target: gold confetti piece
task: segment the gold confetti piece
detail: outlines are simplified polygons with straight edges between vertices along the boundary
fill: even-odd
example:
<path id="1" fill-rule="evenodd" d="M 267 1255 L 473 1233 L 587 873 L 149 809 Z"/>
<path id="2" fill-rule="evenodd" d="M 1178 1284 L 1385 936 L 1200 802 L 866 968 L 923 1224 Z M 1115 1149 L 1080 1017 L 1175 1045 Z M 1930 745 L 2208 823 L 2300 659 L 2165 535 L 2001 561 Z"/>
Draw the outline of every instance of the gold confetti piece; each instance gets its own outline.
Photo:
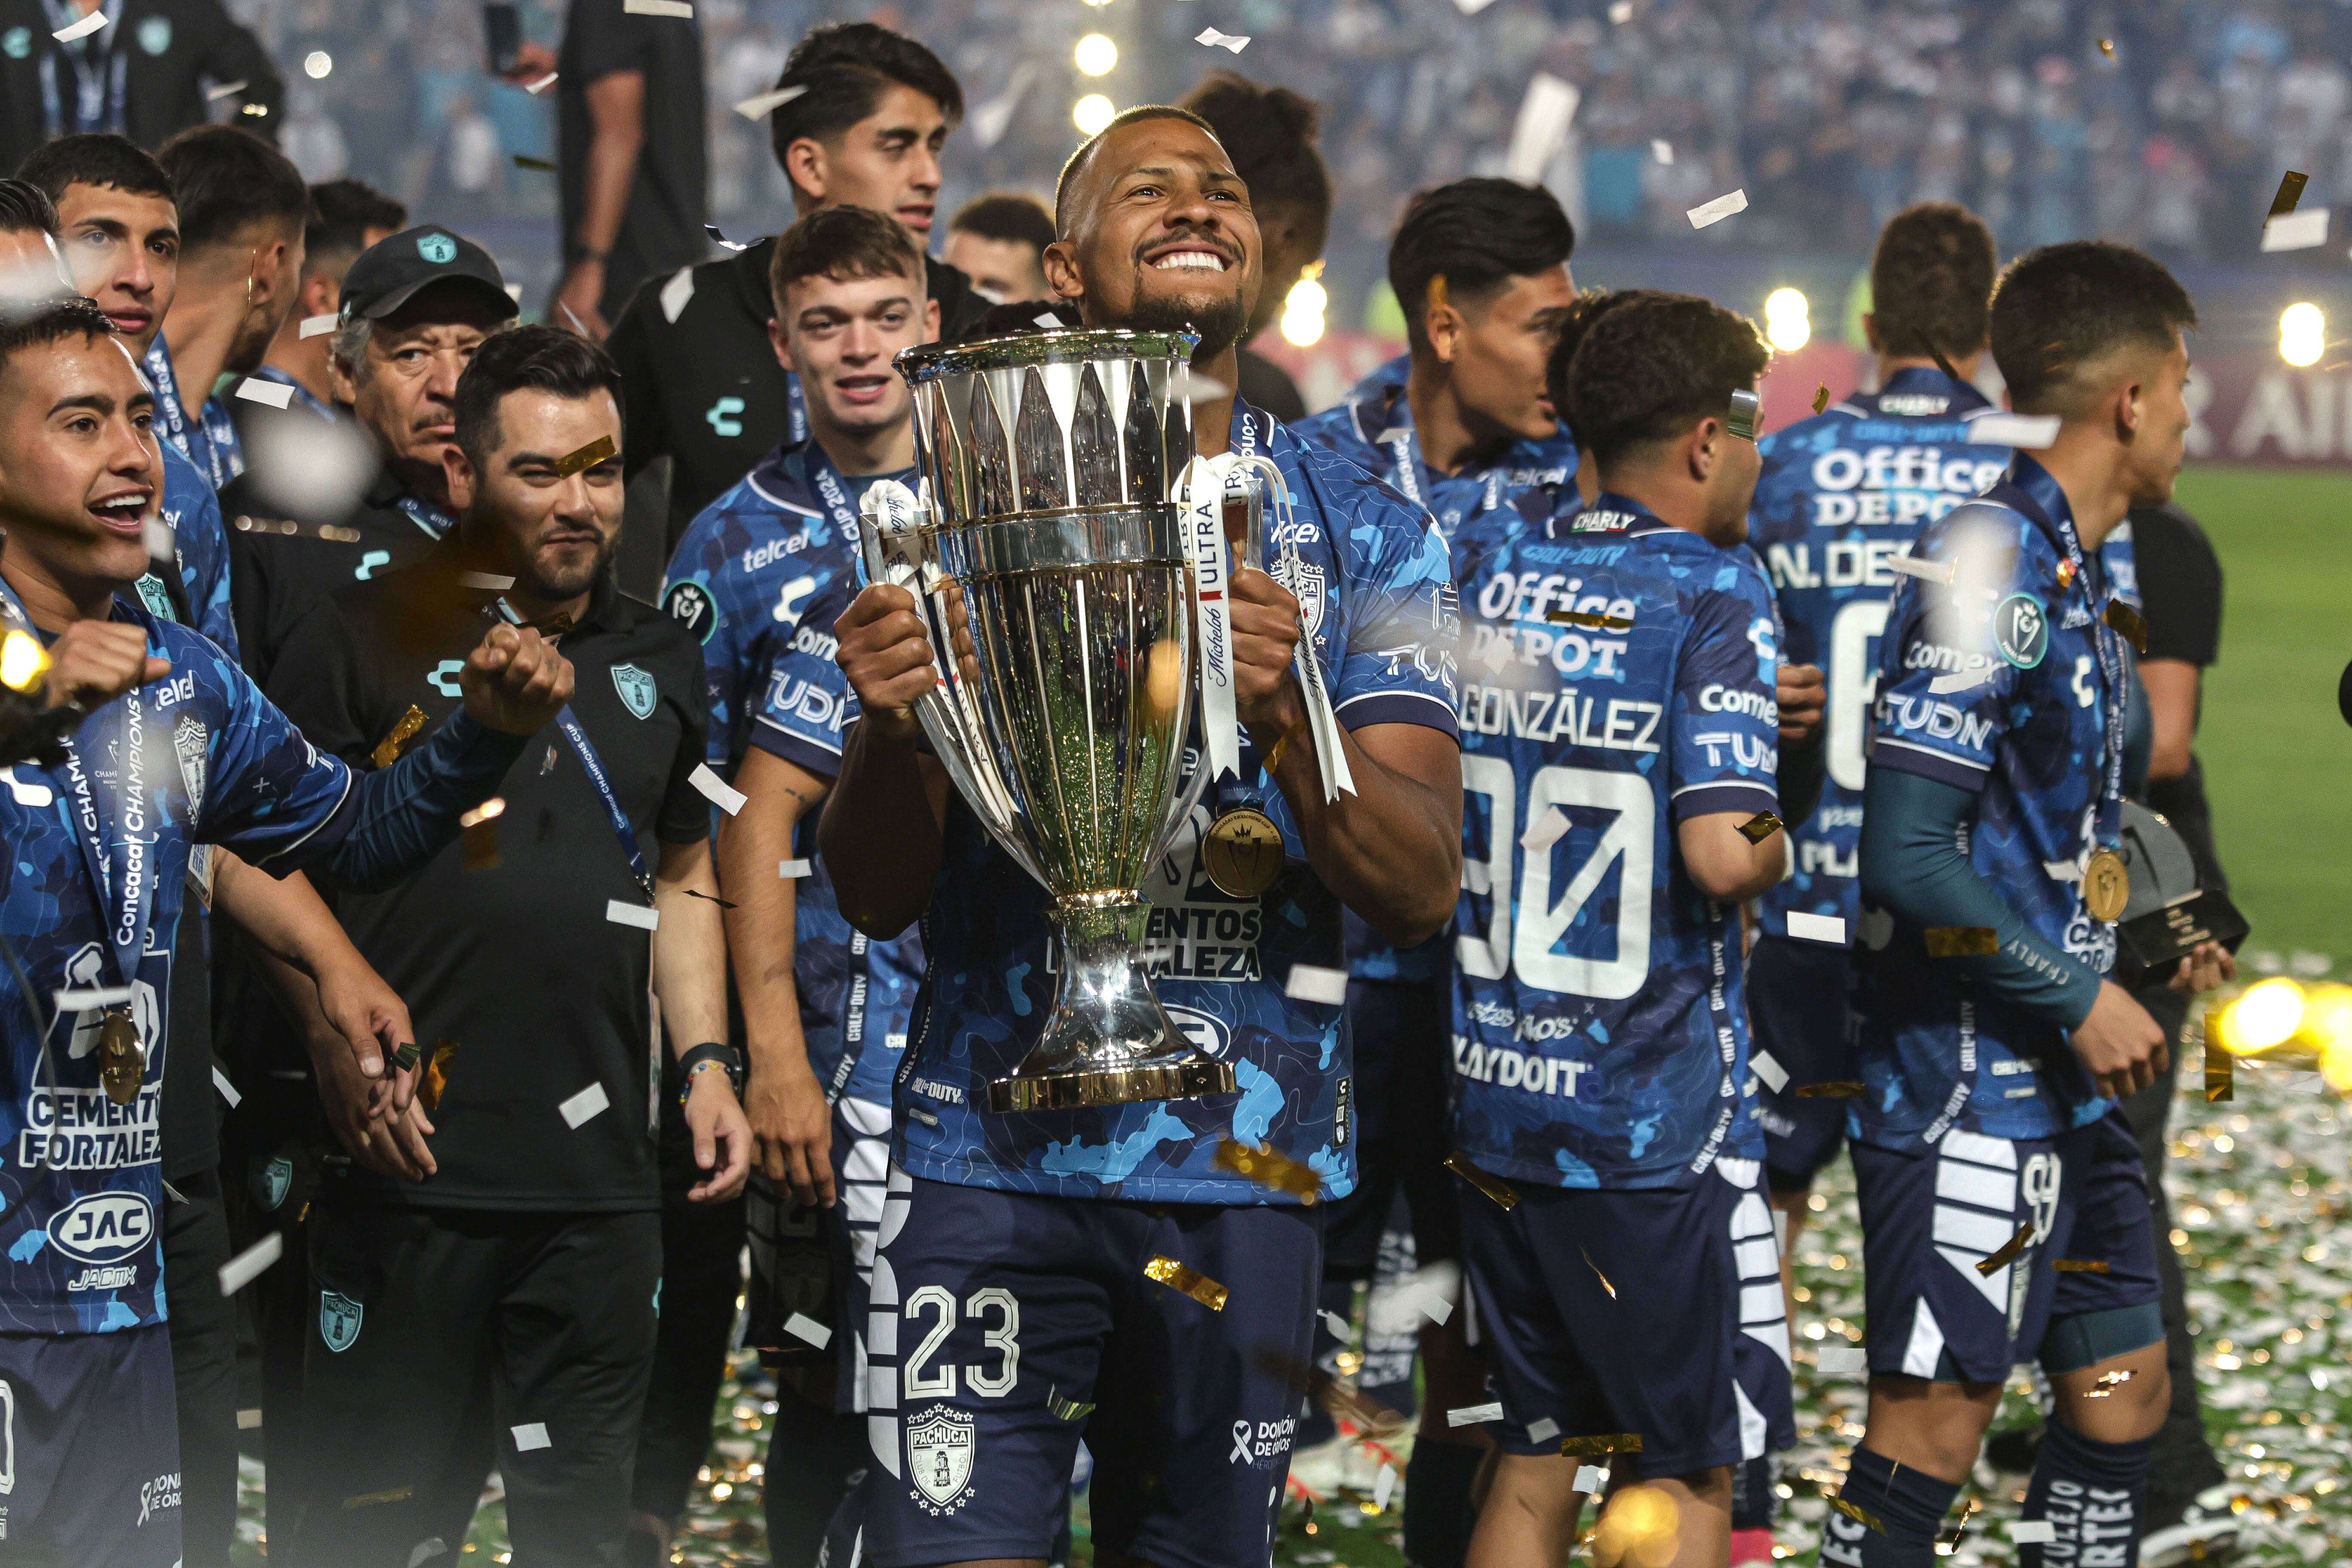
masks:
<path id="1" fill-rule="evenodd" d="M 555 467 L 559 478 L 568 478 L 612 458 L 616 455 L 617 447 L 610 435 L 602 437 L 561 458 Z"/>
<path id="2" fill-rule="evenodd" d="M 1811 405 L 1813 413 L 1818 416 L 1825 410 L 1830 401 L 1830 393 L 1825 383 L 1819 384 Z"/>
<path id="3" fill-rule="evenodd" d="M 493 796 L 460 816 L 463 868 L 469 872 L 495 869 L 501 864 L 501 858 L 496 822 L 505 809 L 504 798 Z"/>
<path id="4" fill-rule="evenodd" d="M 2097 1380 L 2097 1385 L 2101 1388 L 2112 1390 L 2132 1380 L 2136 1373 L 2128 1369 L 2118 1369 L 2104 1374 Z"/>
<path id="5" fill-rule="evenodd" d="M 436 1111 L 446 1086 L 448 1070 L 458 1047 L 455 1042 L 444 1038 L 437 1041 L 432 1058 L 426 1065 L 423 1079 L 416 1087 L 416 1097 L 429 1113 Z"/>
<path id="6" fill-rule="evenodd" d="M 529 155 L 519 153 L 512 155 L 512 162 L 516 167 L 535 172 L 558 173 L 558 165 L 551 161 Z"/>
<path id="7" fill-rule="evenodd" d="M 2295 210 L 2307 183 L 2307 174 L 2291 170 L 2284 173 L 2271 205 L 2268 216 L 2274 217 Z"/>
<path id="8" fill-rule="evenodd" d="M 2111 599 L 2105 607 L 2102 619 L 2133 646 L 2136 651 L 2145 654 L 2147 650 L 2147 633 L 2144 619 L 2137 610 L 2120 599 Z"/>
<path id="9" fill-rule="evenodd" d="M 1500 1180 L 1479 1168 L 1463 1152 L 1457 1151 L 1449 1154 L 1444 1163 L 1445 1167 L 1506 1211 L 1515 1207 L 1518 1200 L 1516 1191 Z"/>
<path id="10" fill-rule="evenodd" d="M 1855 1504 L 1848 1501 L 1841 1496 L 1834 1496 L 1827 1500 L 1833 1509 L 1864 1525 L 1867 1529 L 1881 1534 L 1886 1533 L 1882 1521 L 1875 1515 Z"/>
<path id="11" fill-rule="evenodd" d="M 1223 1311 L 1228 1292 L 1224 1286 L 1206 1278 L 1189 1266 L 1163 1256 L 1156 1256 L 1147 1262 L 1143 1270 L 1149 1278 L 1189 1296 L 1213 1310 Z"/>
<path id="12" fill-rule="evenodd" d="M 1992 928 L 1961 927 L 1958 928 L 1927 928 L 1924 933 L 1926 949 L 1930 958 L 1948 958 L 1992 955 L 1999 952 L 1998 934 Z"/>
<path id="13" fill-rule="evenodd" d="M 1752 844 L 1759 844 L 1775 833 L 1781 831 L 1784 825 L 1775 813 L 1763 810 L 1738 826 L 1738 831 Z"/>
<path id="14" fill-rule="evenodd" d="M 1060 1396 L 1056 1388 L 1049 1388 L 1048 1409 L 1058 1421 L 1076 1422 L 1083 1420 L 1097 1408 L 1096 1404 L 1079 1402 Z"/>
<path id="15" fill-rule="evenodd" d="M 1793 1091 L 1798 1097 L 1843 1099 L 1847 1098 L 1859 1098 L 1866 1092 L 1866 1087 L 1863 1082 L 1853 1080 L 1832 1080 L 1801 1085 Z"/>
<path id="16" fill-rule="evenodd" d="M 1964 1501 L 1963 1512 L 1950 1534 L 1937 1543 L 1938 1553 L 1948 1554 L 1956 1552 L 1977 1506 L 1973 1500 Z"/>
<path id="17" fill-rule="evenodd" d="M 2062 592 L 2070 590 L 2076 575 L 2076 569 L 2072 558 L 2059 560 L 2056 568 L 2056 578 L 2058 586 Z"/>
<path id="18" fill-rule="evenodd" d="M 1220 1142 L 1213 1157 L 1214 1165 L 1269 1189 L 1291 1194 L 1309 1206 L 1318 1202 L 1322 1176 L 1310 1167 L 1283 1156 L 1269 1146 L 1253 1147 L 1229 1138 Z"/>
<path id="19" fill-rule="evenodd" d="M 2234 1057 L 2225 1050 L 2218 1048 L 2209 1042 L 2204 1049 L 2205 1075 L 2205 1098 L 2210 1103 L 2234 1100 Z"/>
<path id="20" fill-rule="evenodd" d="M 415 1494 L 414 1486 L 404 1486 L 377 1492 L 346 1497 L 341 1505 L 346 1510 L 353 1510 L 407 1500 Z"/>
<path id="21" fill-rule="evenodd" d="M 427 717 L 418 706 L 411 705 L 396 722 L 392 730 L 371 752 L 371 762 L 377 770 L 388 767 L 397 761 L 404 746 L 420 731 L 427 721 Z"/>
<path id="22" fill-rule="evenodd" d="M 1964 382 L 1966 378 L 1961 377 L 1939 347 L 1930 342 L 1928 351 L 1937 367 L 1948 378 L 1957 382 Z"/>
<path id="23" fill-rule="evenodd" d="M 1614 1434 L 1565 1438 L 1560 1445 L 1560 1452 L 1566 1457 L 1588 1457 L 1617 1453 L 1638 1453 L 1643 1451 L 1643 1437 L 1637 1433 Z"/>
<path id="24" fill-rule="evenodd" d="M 1547 613 L 1545 619 L 1549 623 L 1574 625 L 1614 631 L 1630 630 L 1634 623 L 1629 618 L 1614 617 L 1596 613 L 1556 609 Z"/>
<path id="25" fill-rule="evenodd" d="M 1612 1300 L 1615 1300 L 1618 1294 L 1613 1285 L 1591 1260 L 1587 1251 L 1580 1247 L 1579 1251 L 1586 1263 L 1592 1270 Z"/>
<path id="26" fill-rule="evenodd" d="M 2114 41 L 2110 38 L 2101 37 L 2096 40 L 2097 46 L 2103 54 L 2111 60 L 2116 59 L 2116 56 Z"/>
<path id="27" fill-rule="evenodd" d="M 2016 1234 L 1993 1253 L 1975 1265 L 1977 1271 L 1982 1276 L 1989 1277 L 2015 1259 L 2023 1250 L 2032 1237 L 2034 1227 L 2032 1221 L 2021 1225 Z"/>
<path id="28" fill-rule="evenodd" d="M 2053 1268 L 2060 1272 L 2086 1272 L 2105 1275 L 2110 1272 L 2109 1261 L 2097 1259 L 2058 1259 L 2053 1261 Z"/>

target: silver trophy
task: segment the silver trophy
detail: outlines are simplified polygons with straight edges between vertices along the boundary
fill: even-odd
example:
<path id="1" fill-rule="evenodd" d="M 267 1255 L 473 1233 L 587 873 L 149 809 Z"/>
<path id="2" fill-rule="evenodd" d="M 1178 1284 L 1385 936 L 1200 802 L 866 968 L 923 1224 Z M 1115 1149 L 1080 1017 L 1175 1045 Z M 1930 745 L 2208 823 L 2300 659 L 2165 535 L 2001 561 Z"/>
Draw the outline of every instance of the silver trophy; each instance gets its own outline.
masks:
<path id="1" fill-rule="evenodd" d="M 1145 873 L 1187 821 L 1207 770 L 1179 789 L 1194 698 L 1195 580 L 1180 533 L 1179 487 L 1195 456 L 1185 386 L 1194 339 L 1187 334 L 1087 329 L 908 350 L 896 362 L 913 389 L 922 494 L 884 484 L 868 492 L 861 540 L 871 580 L 896 583 L 916 595 L 940 679 L 917 709 L 925 734 L 967 804 L 1008 855 L 1055 897 L 1056 996 L 1040 1040 L 1013 1076 L 991 1083 L 989 1109 L 1000 1112 L 1097 1106 L 1231 1091 L 1233 1068 L 1194 1048 L 1160 1006 L 1141 960 L 1150 906 L 1140 890 Z"/>

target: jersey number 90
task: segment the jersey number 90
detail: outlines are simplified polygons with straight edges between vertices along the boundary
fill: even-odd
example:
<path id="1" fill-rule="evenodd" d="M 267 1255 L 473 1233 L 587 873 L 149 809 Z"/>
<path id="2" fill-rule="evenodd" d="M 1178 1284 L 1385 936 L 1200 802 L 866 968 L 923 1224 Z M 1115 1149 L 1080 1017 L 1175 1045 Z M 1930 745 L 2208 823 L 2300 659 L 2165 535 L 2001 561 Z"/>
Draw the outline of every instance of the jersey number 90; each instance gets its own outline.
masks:
<path id="1" fill-rule="evenodd" d="M 1527 851 L 1523 880 L 1514 899 L 1513 876 L 1522 829 L 1516 819 L 1518 791 L 1511 763 L 1497 756 L 1465 755 L 1462 760 L 1465 791 L 1488 797 L 1490 828 L 1486 858 L 1464 861 L 1465 890 L 1491 897 L 1491 914 L 1484 935 L 1465 931 L 1457 939 L 1457 962 L 1474 978 L 1496 980 L 1515 970 L 1521 983 L 1536 988 L 1602 1000 L 1622 1000 L 1638 993 L 1647 975 L 1652 921 L 1655 807 L 1650 782 L 1641 775 L 1559 765 L 1539 768 L 1529 781 L 1525 809 L 1528 828 L 1543 823 L 1554 807 L 1607 811 L 1613 816 L 1587 856 L 1555 893 L 1555 868 L 1570 855 L 1573 837 L 1562 832 L 1542 849 Z M 1613 957 L 1584 957 L 1553 951 L 1604 883 L 1612 866 L 1619 869 Z M 1595 932 L 1579 944 L 1592 949 L 1613 945 Z"/>

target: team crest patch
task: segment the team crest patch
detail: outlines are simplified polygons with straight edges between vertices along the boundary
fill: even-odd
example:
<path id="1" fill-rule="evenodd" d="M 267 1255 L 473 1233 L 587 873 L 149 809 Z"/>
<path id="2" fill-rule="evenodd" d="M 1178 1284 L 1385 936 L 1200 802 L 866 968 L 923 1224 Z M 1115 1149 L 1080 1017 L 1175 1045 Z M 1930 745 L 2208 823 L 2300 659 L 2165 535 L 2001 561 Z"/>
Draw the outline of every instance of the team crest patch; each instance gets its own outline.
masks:
<path id="1" fill-rule="evenodd" d="M 178 617 L 166 586 L 155 574 L 150 572 L 140 577 L 135 584 L 142 601 L 150 613 L 162 620 L 176 622 Z"/>
<path id="2" fill-rule="evenodd" d="M 446 265 L 455 259 L 457 253 L 457 244 L 450 236 L 436 232 L 430 232 L 420 237 L 416 242 L 417 249 L 422 258 L 433 265 Z"/>
<path id="3" fill-rule="evenodd" d="M 293 1163 L 290 1158 L 281 1154 L 272 1158 L 254 1170 L 249 1181 L 255 1200 L 266 1210 L 274 1211 L 282 1205 L 290 1189 L 293 1176 Z"/>
<path id="4" fill-rule="evenodd" d="M 2004 600 L 1995 611 L 1992 623 L 1995 646 L 2003 658 L 2016 668 L 2029 669 L 2040 665 L 2047 650 L 2049 635 L 2045 611 L 2040 600 L 2031 595 L 2016 594 Z"/>
<path id="5" fill-rule="evenodd" d="M 205 725 L 192 714 L 183 713 L 175 724 L 173 737 L 177 760 L 188 797 L 190 816 L 193 820 L 200 816 L 205 795 L 208 757 L 208 734 Z"/>
<path id="6" fill-rule="evenodd" d="M 672 584 L 664 596 L 662 605 L 665 612 L 686 627 L 700 643 L 707 644 L 714 632 L 718 617 L 714 604 L 705 585 L 698 580 L 687 579 Z"/>
<path id="7" fill-rule="evenodd" d="M 339 1352 L 348 1350 L 359 1335 L 363 1316 L 363 1304 L 336 1292 L 322 1290 L 320 1294 L 320 1329 L 322 1341 L 331 1352 Z"/>
<path id="8" fill-rule="evenodd" d="M 161 16 L 151 16 L 142 21 L 136 35 L 140 47 L 150 56 L 162 56 L 170 47 L 174 34 L 171 18 Z"/>
<path id="9" fill-rule="evenodd" d="M 943 1405 L 934 1405 L 927 1412 L 908 1419 L 905 1429 L 908 1474 L 923 1507 L 936 1517 L 954 1513 L 969 1497 L 975 1448 L 975 1416 Z"/>
<path id="10" fill-rule="evenodd" d="M 1322 567 L 1297 559 L 1286 575 L 1285 584 L 1299 604 L 1304 637 L 1311 640 L 1318 634 L 1324 616 L 1326 602 L 1326 574 Z"/>
<path id="11" fill-rule="evenodd" d="M 640 720 L 647 718 L 654 710 L 656 691 L 655 679 L 650 673 L 632 664 L 620 664 L 611 667 L 611 677 L 616 690 L 628 710 Z"/>

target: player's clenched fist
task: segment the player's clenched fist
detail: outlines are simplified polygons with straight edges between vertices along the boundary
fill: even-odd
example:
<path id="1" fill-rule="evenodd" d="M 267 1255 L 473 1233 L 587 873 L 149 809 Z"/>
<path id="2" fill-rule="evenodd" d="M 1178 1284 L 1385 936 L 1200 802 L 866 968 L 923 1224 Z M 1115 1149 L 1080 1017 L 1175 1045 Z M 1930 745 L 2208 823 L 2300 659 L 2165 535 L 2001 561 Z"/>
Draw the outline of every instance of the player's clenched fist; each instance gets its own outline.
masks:
<path id="1" fill-rule="evenodd" d="M 526 736 L 536 733 L 555 719 L 572 695 L 574 677 L 571 663 L 534 628 L 501 624 L 493 626 L 469 656 L 459 678 L 467 713 L 488 728 Z"/>
<path id="2" fill-rule="evenodd" d="M 1230 596 L 1238 719 L 1244 723 L 1281 723 L 1286 717 L 1285 689 L 1303 626 L 1297 598 L 1267 573 L 1245 568 L 1234 574 Z"/>
<path id="3" fill-rule="evenodd" d="M 1826 688 L 1822 671 L 1816 666 L 1782 663 L 1776 676 L 1776 699 L 1778 709 L 1780 742 L 1799 746 L 1811 744 L 1820 734 L 1826 699 Z"/>
<path id="4" fill-rule="evenodd" d="M 877 732 L 892 740 L 908 740 L 916 733 L 915 705 L 939 683 L 929 644 L 913 596 L 907 589 L 886 584 L 874 584 L 862 591 L 835 623 L 836 659 L 859 700 L 863 721 L 874 725 Z"/>
<path id="5" fill-rule="evenodd" d="M 168 660 L 148 657 L 145 627 L 135 623 L 79 619 L 68 626 L 49 648 L 51 666 L 47 678 L 47 701 L 52 708 L 69 703 L 87 712 L 101 707 L 134 687 L 163 679 L 172 669 Z"/>

